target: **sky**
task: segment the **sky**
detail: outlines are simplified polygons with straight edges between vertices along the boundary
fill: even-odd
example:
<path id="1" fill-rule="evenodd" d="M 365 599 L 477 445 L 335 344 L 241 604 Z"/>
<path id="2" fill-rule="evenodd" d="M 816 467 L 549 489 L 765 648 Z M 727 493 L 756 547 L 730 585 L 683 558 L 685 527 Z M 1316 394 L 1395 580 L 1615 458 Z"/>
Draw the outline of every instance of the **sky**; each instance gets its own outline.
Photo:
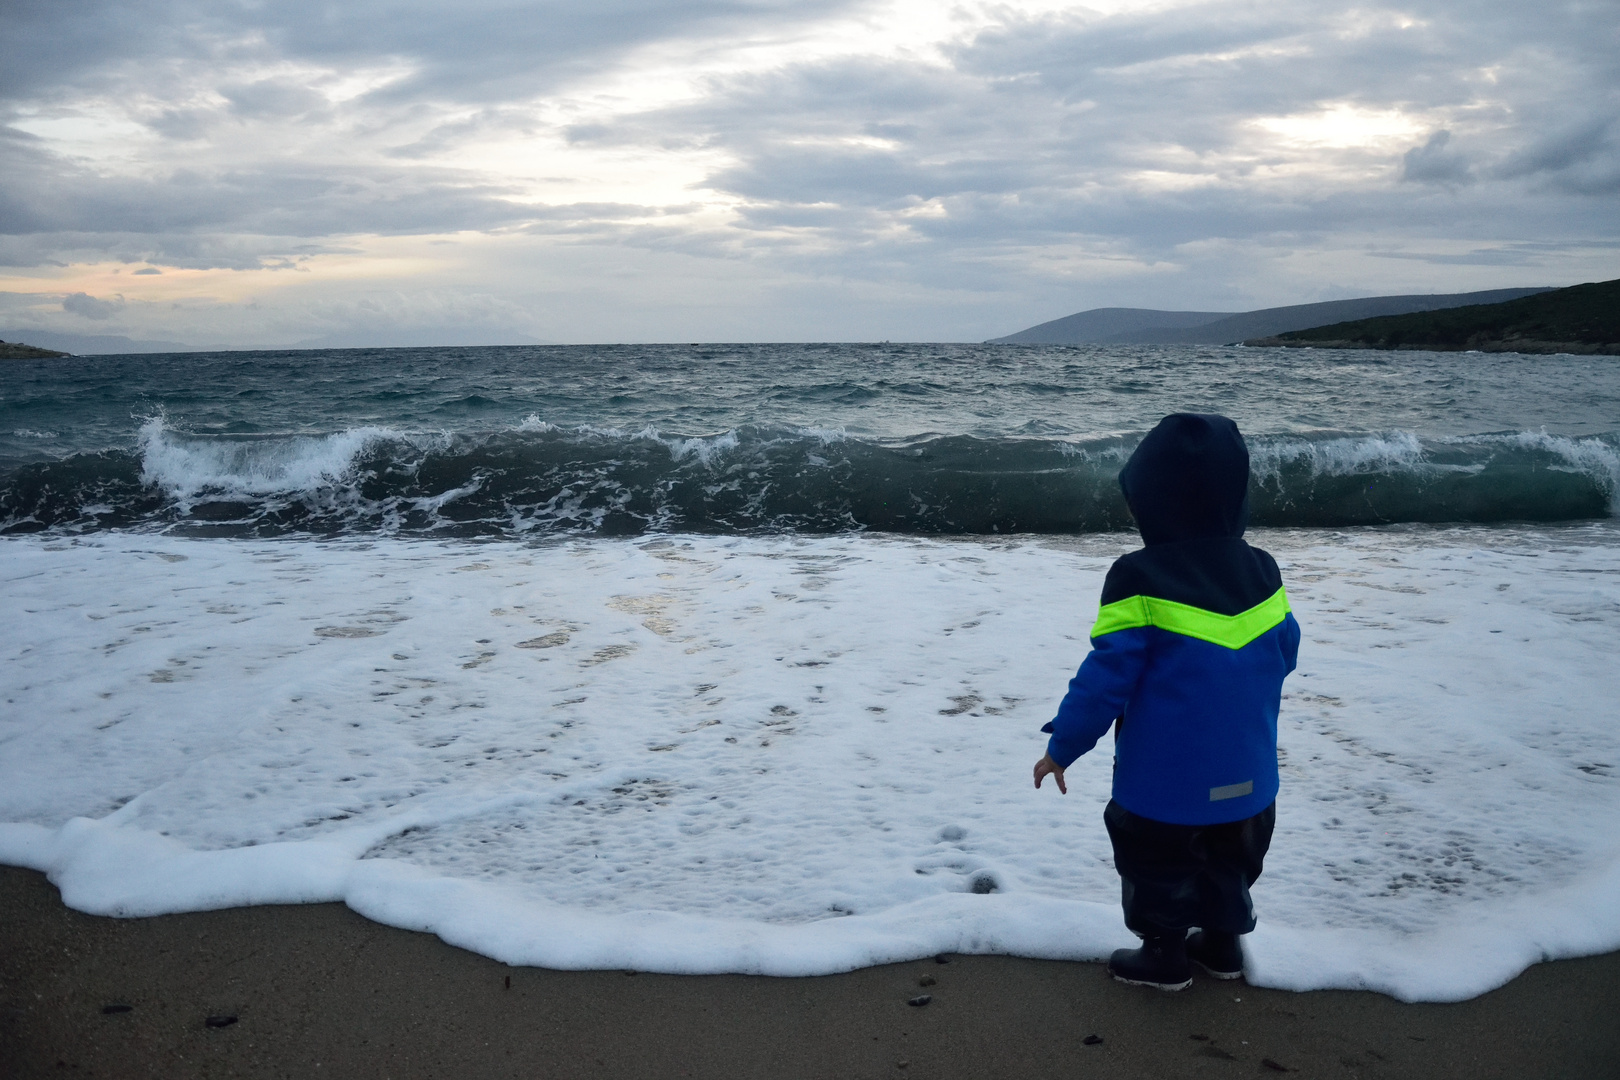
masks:
<path id="1" fill-rule="evenodd" d="M 1567 284 L 1620 277 L 1620 2 L 1336 4 L 1266 0 L 961 3 L 930 0 L 691 0 L 7 0 L 0 12 L 0 337 L 47 331 L 231 347 L 539 342 L 981 340 L 1092 307 L 1113 306 L 1228 311 L 1367 295 Z"/>

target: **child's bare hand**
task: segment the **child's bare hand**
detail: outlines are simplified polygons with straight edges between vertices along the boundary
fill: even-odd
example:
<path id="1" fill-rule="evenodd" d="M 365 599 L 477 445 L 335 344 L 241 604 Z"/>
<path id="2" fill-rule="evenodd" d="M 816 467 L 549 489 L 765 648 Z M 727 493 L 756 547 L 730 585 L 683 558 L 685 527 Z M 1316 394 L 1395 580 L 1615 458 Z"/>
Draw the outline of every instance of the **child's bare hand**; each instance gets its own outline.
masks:
<path id="1" fill-rule="evenodd" d="M 1063 768 L 1059 766 L 1048 755 L 1044 755 L 1036 764 L 1034 768 L 1034 782 L 1036 789 L 1040 788 L 1045 777 L 1050 774 L 1055 780 L 1060 793 L 1067 795 L 1067 790 Z"/>

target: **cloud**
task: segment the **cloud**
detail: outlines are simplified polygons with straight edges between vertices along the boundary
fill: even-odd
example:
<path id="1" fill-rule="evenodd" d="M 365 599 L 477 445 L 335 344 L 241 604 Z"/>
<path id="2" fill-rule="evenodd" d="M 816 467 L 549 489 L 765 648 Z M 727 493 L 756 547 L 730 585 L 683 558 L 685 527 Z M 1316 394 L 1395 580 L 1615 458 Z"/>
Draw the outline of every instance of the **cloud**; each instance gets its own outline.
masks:
<path id="1" fill-rule="evenodd" d="M 370 94 L 397 101 L 498 102 L 543 92 L 600 68 L 638 46 L 702 35 L 744 34 L 824 17 L 851 5 L 843 0 L 549 0 L 523 6 L 500 0 L 465 0 L 451 5 L 432 0 L 361 0 L 337 5 L 321 0 L 282 0 L 273 4 L 221 4 L 203 0 L 85 0 L 68 6 L 45 0 L 9 0 L 6 35 L 0 39 L 0 97 L 14 99 L 151 82 L 154 72 L 202 68 L 223 72 L 250 66 L 394 67 L 397 74 Z M 287 100 L 249 90 L 244 95 L 250 109 Z"/>
<path id="2" fill-rule="evenodd" d="M 0 235 L 21 236 L 44 234 L 106 237 L 108 248 L 123 246 L 132 233 L 162 239 L 143 243 L 134 258 L 154 258 L 190 266 L 259 266 L 286 254 L 285 244 L 246 257 L 233 237 L 329 237 L 369 233 L 410 234 L 501 228 L 528 220 L 530 211 L 512 201 L 516 188 L 491 183 L 483 175 L 439 167 L 404 168 L 384 163 L 337 166 L 261 160 L 217 168 L 176 167 L 152 176 L 113 176 L 29 142 L 0 142 L 0 167 L 8 181 L 0 191 Z"/>
<path id="3" fill-rule="evenodd" d="M 1443 129 L 1434 133 L 1423 146 L 1410 149 L 1403 157 L 1402 178 L 1408 181 L 1449 184 L 1467 183 L 1472 180 L 1472 167 L 1465 157 L 1447 148 L 1451 138 L 1450 130 Z"/>
<path id="4" fill-rule="evenodd" d="M 1510 179 L 1537 178 L 1551 181 L 1555 186 L 1574 193 L 1590 195 L 1609 195 L 1620 191 L 1620 141 L 1613 136 L 1620 123 L 1620 109 L 1613 114 L 1589 116 L 1573 123 L 1566 122 L 1540 135 L 1532 142 L 1507 158 L 1496 171 L 1499 176 Z"/>
<path id="5" fill-rule="evenodd" d="M 315 113 L 325 113 L 330 102 L 324 95 L 295 79 L 283 78 L 264 79 L 249 83 L 224 84 L 217 91 L 229 102 L 230 110 L 236 116 L 248 118 L 300 118 Z"/>
<path id="6" fill-rule="evenodd" d="M 93 320 L 105 320 L 122 310 L 124 302 L 122 296 L 112 301 L 99 299 L 82 292 L 67 294 L 62 301 L 62 309 L 69 313 Z"/>
<path id="7" fill-rule="evenodd" d="M 799 326 L 800 308 L 849 285 L 906 306 L 891 315 L 924 337 L 960 313 L 996 309 L 1046 317 L 1107 304 L 1239 309 L 1380 290 L 1442 291 L 1587 278 L 1620 251 L 1612 200 L 1620 185 L 1620 48 L 1596 7 L 1423 1 L 1342 8 L 1295 0 L 1256 5 L 1227 0 L 1105 12 L 1015 1 L 944 6 L 909 0 L 554 0 L 516 8 L 495 0 L 218 5 L 196 0 L 87 0 L 78 6 L 14 0 L 0 53 L 0 264 L 23 268 L 107 262 L 247 273 L 343 266 L 330 317 L 298 310 L 331 331 L 366 324 L 368 296 L 484 295 L 513 306 L 436 314 L 423 326 L 452 327 L 471 319 L 547 338 L 575 336 L 516 316 L 544 292 L 547 317 L 624 326 L 624 311 L 709 311 L 716 327 Z M 485 242 L 412 254 L 411 271 L 432 287 L 394 289 L 388 238 L 479 236 Z M 264 285 L 266 305 L 299 292 L 289 272 Z M 535 267 L 574 267 L 539 290 Z M 152 274 L 135 284 L 172 290 L 182 278 Z M 694 301 L 696 281 L 719 289 L 712 305 Z"/>

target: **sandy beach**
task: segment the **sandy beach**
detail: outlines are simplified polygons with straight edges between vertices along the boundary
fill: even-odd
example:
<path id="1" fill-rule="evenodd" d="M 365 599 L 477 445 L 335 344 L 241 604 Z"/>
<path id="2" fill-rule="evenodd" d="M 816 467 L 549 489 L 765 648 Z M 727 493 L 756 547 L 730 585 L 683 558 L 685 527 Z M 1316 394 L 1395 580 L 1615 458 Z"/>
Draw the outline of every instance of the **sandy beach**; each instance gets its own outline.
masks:
<path id="1" fill-rule="evenodd" d="M 816 978 L 699 977 L 509 967 L 420 934 L 371 923 L 339 904 L 260 907 L 126 920 L 87 916 L 66 908 L 42 874 L 5 867 L 0 874 L 0 1072 L 8 1077 L 613 1077 L 1186 1077 L 1296 1074 L 1309 1077 L 1603 1077 L 1620 1068 L 1620 953 L 1536 965 L 1503 988 L 1461 1004 L 1405 1004 L 1371 993 L 1328 991 L 1297 994 L 1199 978 L 1190 991 L 1174 994 L 1116 984 L 1097 965 L 955 955 Z"/>

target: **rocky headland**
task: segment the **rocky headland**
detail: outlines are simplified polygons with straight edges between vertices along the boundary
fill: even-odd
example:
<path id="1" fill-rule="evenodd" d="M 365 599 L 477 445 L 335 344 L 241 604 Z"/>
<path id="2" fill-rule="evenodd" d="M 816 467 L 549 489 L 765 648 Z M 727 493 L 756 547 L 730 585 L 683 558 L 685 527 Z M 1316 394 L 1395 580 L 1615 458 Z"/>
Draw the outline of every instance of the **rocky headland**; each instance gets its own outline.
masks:
<path id="1" fill-rule="evenodd" d="M 35 359 L 64 357 L 72 354 L 32 346 L 20 343 L 0 341 L 0 360 L 7 359 Z"/>
<path id="2" fill-rule="evenodd" d="M 1503 302 L 1343 322 L 1243 341 L 1244 345 L 1269 347 L 1589 354 L 1620 355 L 1620 280 L 1579 285 Z"/>

